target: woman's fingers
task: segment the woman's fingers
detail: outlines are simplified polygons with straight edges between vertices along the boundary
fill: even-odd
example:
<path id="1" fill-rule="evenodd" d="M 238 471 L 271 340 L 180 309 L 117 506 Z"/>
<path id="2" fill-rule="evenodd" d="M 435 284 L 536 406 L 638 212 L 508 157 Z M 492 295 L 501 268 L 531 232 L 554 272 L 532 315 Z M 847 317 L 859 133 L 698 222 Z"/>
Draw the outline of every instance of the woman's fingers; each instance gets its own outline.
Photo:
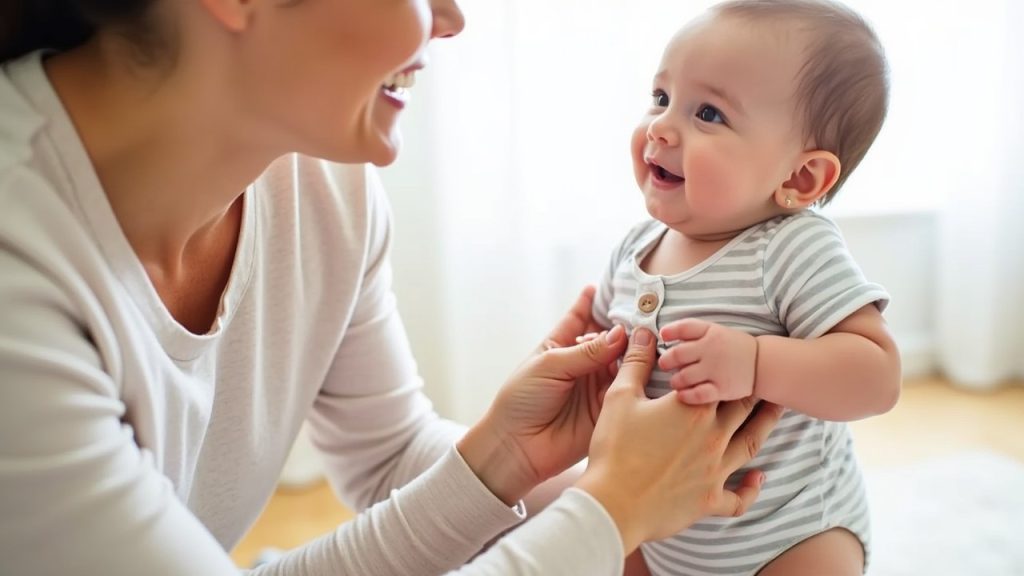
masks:
<path id="1" fill-rule="evenodd" d="M 632 334 L 616 376 L 608 392 L 616 388 L 628 388 L 637 396 L 644 396 L 644 388 L 649 378 L 655 362 L 655 338 L 651 332 L 643 328 L 635 328 Z"/>
<path id="2" fill-rule="evenodd" d="M 542 375 L 560 379 L 574 379 L 588 375 L 600 369 L 604 369 L 620 355 L 625 345 L 625 332 L 623 326 L 616 326 L 601 336 L 569 347 L 550 348 L 541 356 L 538 368 Z"/>
<path id="3" fill-rule="evenodd" d="M 758 452 L 782 416 L 783 410 L 781 406 L 767 402 L 760 402 L 754 415 L 737 431 L 733 435 L 723 457 L 723 464 L 730 471 L 736 470 L 749 462 Z M 759 401 L 752 397 L 745 399 L 726 403 L 724 410 L 732 409 L 731 405 L 753 405 Z M 742 409 L 735 413 L 742 414 Z M 720 408 L 719 415 L 724 411 Z"/>
<path id="4" fill-rule="evenodd" d="M 744 398 L 720 404 L 718 408 L 719 420 L 731 433 L 739 429 L 754 410 L 760 399 L 754 396 Z"/>
<path id="5" fill-rule="evenodd" d="M 735 517 L 743 515 L 757 499 L 765 477 L 763 473 L 753 469 L 745 475 L 740 485 L 733 490 L 724 490 L 720 501 L 713 506 L 710 512 L 714 516 Z"/>

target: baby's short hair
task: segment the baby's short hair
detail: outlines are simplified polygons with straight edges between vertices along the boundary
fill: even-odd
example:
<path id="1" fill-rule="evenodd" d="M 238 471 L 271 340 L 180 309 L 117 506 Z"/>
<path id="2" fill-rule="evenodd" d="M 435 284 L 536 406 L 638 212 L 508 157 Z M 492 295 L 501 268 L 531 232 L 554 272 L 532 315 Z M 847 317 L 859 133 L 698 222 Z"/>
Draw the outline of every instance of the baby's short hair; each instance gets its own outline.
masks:
<path id="1" fill-rule="evenodd" d="M 833 188 L 818 202 L 822 205 L 829 203 L 849 176 L 861 161 L 879 133 L 887 113 L 889 97 L 888 67 L 882 46 L 870 25 L 853 10 L 833 0 L 727 0 L 712 8 L 712 13 L 727 16 L 736 16 L 757 21 L 774 21 L 785 24 L 794 23 L 808 36 L 807 59 L 801 69 L 797 89 L 797 110 L 802 112 L 804 137 L 817 148 L 834 153 L 840 160 L 842 167 L 840 176 Z"/>

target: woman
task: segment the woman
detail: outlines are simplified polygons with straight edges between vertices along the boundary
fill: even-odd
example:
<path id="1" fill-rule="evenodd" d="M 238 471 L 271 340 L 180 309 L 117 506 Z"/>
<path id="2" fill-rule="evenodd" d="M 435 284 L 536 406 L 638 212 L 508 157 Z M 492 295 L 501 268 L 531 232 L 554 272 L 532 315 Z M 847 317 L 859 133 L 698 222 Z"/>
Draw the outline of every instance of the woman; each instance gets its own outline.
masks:
<path id="1" fill-rule="evenodd" d="M 642 540 L 670 534 L 707 513 L 740 514 L 757 495 L 760 477 L 752 473 L 735 492 L 723 490 L 725 478 L 745 462 L 779 416 L 774 409 L 760 411 L 737 433 L 754 402 L 700 410 L 640 397 L 654 355 L 650 335 L 639 330 L 628 345 L 621 328 L 574 345 L 591 328 L 589 289 L 546 341 L 506 382 L 487 415 L 467 432 L 438 418 L 424 399 L 390 289 L 388 208 L 372 170 L 314 160 L 387 164 L 399 150 L 397 120 L 429 39 L 458 34 L 463 18 L 453 0 L 48 0 L 4 4 L 0 88 L 0 504 L 0 574 L 229 574 L 235 571 L 225 552 L 241 537 L 271 493 L 289 446 L 307 417 L 335 489 L 362 515 L 258 572 L 270 574 L 433 574 L 455 569 L 524 517 L 522 497 L 590 452 L 589 469 L 553 505 L 462 568 L 461 573 L 612 574 Z M 624 363 L 607 391 L 609 365 L 625 353 Z"/>

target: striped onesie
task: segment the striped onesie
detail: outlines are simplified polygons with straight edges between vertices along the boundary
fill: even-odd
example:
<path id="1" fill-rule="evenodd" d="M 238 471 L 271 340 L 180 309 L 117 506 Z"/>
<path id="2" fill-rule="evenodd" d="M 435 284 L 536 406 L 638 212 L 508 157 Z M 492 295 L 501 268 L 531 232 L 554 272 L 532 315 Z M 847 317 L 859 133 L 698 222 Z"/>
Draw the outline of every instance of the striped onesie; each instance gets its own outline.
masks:
<path id="1" fill-rule="evenodd" d="M 667 323 L 685 318 L 698 318 L 757 335 L 770 334 L 802 338 L 818 338 L 865 304 L 874 303 L 882 311 L 890 299 L 882 287 L 867 282 L 849 253 L 835 224 L 813 210 L 775 218 L 747 229 L 699 265 L 671 277 L 646 274 L 639 265 L 668 229 L 653 219 L 634 228 L 614 252 L 595 299 L 594 312 L 597 321 L 606 326 L 644 327 L 655 333 Z M 670 538 L 643 545 L 643 554 L 654 576 L 711 574 L 752 575 L 785 550 L 816 534 L 835 527 L 845 527 L 858 537 L 868 552 L 869 517 L 862 479 L 854 456 L 848 427 L 844 423 L 826 422 L 788 410 L 755 459 L 729 480 L 736 483 L 750 468 L 762 469 L 768 476 L 757 502 L 741 518 L 709 518 Z M 648 396 L 655 397 L 668 393 L 670 373 L 655 369 L 646 389 Z M 658 338 L 659 355 L 669 347 Z"/>

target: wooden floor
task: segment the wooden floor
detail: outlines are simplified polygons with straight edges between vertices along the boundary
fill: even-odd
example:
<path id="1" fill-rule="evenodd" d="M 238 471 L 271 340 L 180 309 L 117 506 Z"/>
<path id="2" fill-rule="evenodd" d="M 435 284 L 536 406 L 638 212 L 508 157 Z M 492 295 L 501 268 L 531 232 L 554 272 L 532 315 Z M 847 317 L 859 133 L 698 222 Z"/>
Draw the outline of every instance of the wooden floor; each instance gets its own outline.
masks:
<path id="1" fill-rule="evenodd" d="M 1003 453 L 1024 462 L 1024 387 L 1016 385 L 988 393 L 974 393 L 958 390 L 937 379 L 906 382 L 900 402 L 889 414 L 852 424 L 859 457 L 865 468 L 892 466 L 966 450 L 984 449 Z M 329 531 L 352 515 L 336 501 L 326 484 L 320 484 L 310 489 L 299 491 L 279 490 L 250 532 L 233 552 L 232 557 L 240 566 L 248 566 L 262 549 L 269 547 L 291 548 Z"/>

